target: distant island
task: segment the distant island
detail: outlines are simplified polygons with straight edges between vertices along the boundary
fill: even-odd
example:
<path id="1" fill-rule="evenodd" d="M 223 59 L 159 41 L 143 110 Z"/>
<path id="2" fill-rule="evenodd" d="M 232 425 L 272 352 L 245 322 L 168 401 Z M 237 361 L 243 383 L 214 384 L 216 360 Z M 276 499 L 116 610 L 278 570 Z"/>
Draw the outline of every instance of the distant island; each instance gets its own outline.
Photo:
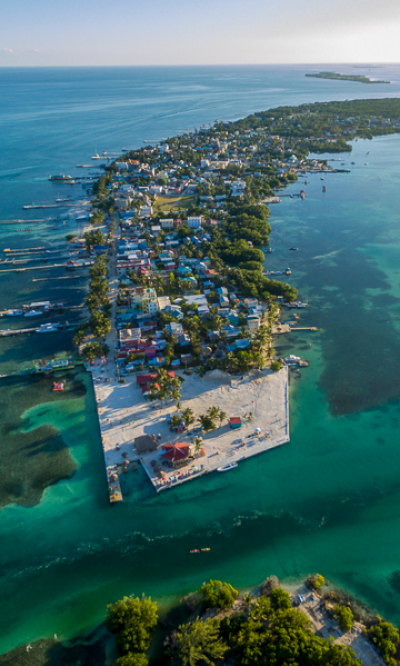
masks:
<path id="1" fill-rule="evenodd" d="M 372 84 L 390 84 L 390 81 L 378 80 L 374 80 L 367 77 L 363 75 L 351 75 L 341 74 L 333 72 L 321 72 L 313 74 L 309 73 L 304 76 L 308 77 L 328 79 L 342 80 L 357 81 L 361 83 Z"/>

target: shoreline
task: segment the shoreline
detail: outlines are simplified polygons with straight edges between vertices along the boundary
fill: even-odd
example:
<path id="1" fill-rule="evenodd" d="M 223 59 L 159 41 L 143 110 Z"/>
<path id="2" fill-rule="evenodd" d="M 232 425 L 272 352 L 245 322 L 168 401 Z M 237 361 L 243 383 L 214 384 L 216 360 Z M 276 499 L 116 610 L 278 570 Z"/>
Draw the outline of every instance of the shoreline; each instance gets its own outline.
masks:
<path id="1" fill-rule="evenodd" d="M 317 591 L 307 586 L 303 577 L 280 581 L 273 575 L 257 585 L 238 589 L 239 596 L 230 610 L 209 609 L 202 619 L 213 617 L 222 619 L 242 611 L 246 604 L 245 599 L 249 594 L 254 601 L 268 593 L 277 586 L 289 594 L 293 607 L 305 614 L 310 623 L 311 632 L 337 645 L 352 648 L 364 666 L 385 666 L 385 661 L 374 645 L 364 634 L 365 627 L 377 621 L 377 615 L 356 598 L 351 598 L 351 607 L 354 612 L 360 605 L 367 613 L 362 619 L 355 612 L 353 628 L 349 631 L 342 631 L 330 609 L 332 603 L 343 604 L 350 601 L 348 594 L 328 581 Z M 116 653 L 115 638 L 103 621 L 87 634 L 79 635 L 70 640 L 59 641 L 57 637 L 40 639 L 29 645 L 21 645 L 0 655 L 0 666 L 19 666 L 29 666 L 32 662 L 41 666 L 59 666 L 65 663 L 70 664 L 74 655 L 81 666 L 90 666 L 95 656 L 98 666 L 108 666 L 115 661 Z M 196 592 L 192 591 L 183 597 L 178 595 L 166 602 L 159 605 L 160 617 L 150 650 L 150 663 L 157 663 L 164 655 L 155 652 L 156 647 L 161 648 L 160 638 L 169 633 L 174 626 L 168 618 L 176 617 L 177 611 L 180 618 L 184 615 L 187 621 L 191 621 L 197 614 L 199 610 Z M 47 659 L 47 652 L 52 656 Z M 330 599 L 327 606 L 323 605 Z M 42 656 L 46 661 L 41 661 Z"/>

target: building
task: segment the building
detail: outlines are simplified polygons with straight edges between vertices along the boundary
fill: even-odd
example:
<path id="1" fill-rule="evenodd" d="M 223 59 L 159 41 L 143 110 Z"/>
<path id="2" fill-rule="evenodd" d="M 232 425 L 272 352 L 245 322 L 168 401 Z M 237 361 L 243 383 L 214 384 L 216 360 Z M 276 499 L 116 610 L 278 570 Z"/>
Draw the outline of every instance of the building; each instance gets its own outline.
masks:
<path id="1" fill-rule="evenodd" d="M 159 296 L 157 300 L 158 300 L 158 306 L 159 312 L 163 312 L 167 307 L 171 305 L 170 298 L 167 296 Z"/>
<path id="2" fill-rule="evenodd" d="M 153 213 L 153 211 L 152 206 L 147 206 L 145 205 L 140 207 L 139 215 L 141 218 L 150 217 Z"/>
<path id="3" fill-rule="evenodd" d="M 165 230 L 169 230 L 174 228 L 174 220 L 171 218 L 167 218 L 165 219 L 160 219 L 160 223 L 161 229 Z"/>
<path id="4" fill-rule="evenodd" d="M 163 454 L 162 452 L 161 457 L 169 463 L 173 467 L 178 467 L 188 462 L 189 458 L 192 457 L 192 447 L 190 444 L 183 442 L 174 444 L 168 443 L 162 446 Z"/>
<path id="5" fill-rule="evenodd" d="M 135 329 L 121 329 L 119 332 L 120 350 L 127 350 L 137 348 L 140 343 L 141 339 L 141 331 L 140 327 Z"/>
<path id="6" fill-rule="evenodd" d="M 242 427 L 242 422 L 241 417 L 231 417 L 229 420 L 229 424 L 231 429 L 237 429 Z"/>
<path id="7" fill-rule="evenodd" d="M 158 312 L 158 300 L 156 291 L 152 288 L 138 288 L 131 291 L 129 297 L 129 306 L 145 314 L 152 316 L 156 315 Z"/>
<path id="8" fill-rule="evenodd" d="M 114 206 L 119 210 L 123 210 L 126 211 L 130 209 L 130 205 L 131 201 L 129 197 L 125 198 L 116 198 L 114 202 Z"/>
<path id="9" fill-rule="evenodd" d="M 187 224 L 190 228 L 194 229 L 198 229 L 201 228 L 202 224 L 202 217 L 200 216 L 198 217 L 188 217 L 187 220 Z"/>

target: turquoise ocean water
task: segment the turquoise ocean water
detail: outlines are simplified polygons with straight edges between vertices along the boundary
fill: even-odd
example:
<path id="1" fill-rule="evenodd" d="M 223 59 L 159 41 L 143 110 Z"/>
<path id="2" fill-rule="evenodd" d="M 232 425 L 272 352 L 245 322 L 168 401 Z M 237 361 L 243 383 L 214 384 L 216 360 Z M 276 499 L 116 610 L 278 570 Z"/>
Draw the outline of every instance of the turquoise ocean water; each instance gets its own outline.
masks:
<path id="1" fill-rule="evenodd" d="M 156 497 L 140 470 L 122 506 L 109 507 L 93 394 L 87 374 L 76 375 L 87 390 L 58 401 L 47 401 L 45 387 L 34 394 L 30 381 L 19 380 L 18 389 L 0 382 L 0 403 L 11 407 L 2 418 L 3 437 L 39 431 L 39 426 L 51 426 L 62 438 L 78 468 L 74 476 L 47 488 L 40 503 L 30 509 L 11 504 L 0 512 L 0 652 L 44 636 L 69 637 L 90 629 L 103 618 L 106 604 L 124 594 L 145 593 L 164 600 L 184 594 L 210 577 L 226 579 L 238 586 L 250 586 L 273 574 L 285 580 L 318 571 L 400 624 L 400 595 L 393 584 L 393 573 L 400 570 L 399 436 L 400 414 L 400 218 L 400 135 L 354 142 L 353 153 L 342 158 L 351 173 L 325 176 L 326 193 L 318 175 L 309 177 L 306 200 L 286 199 L 271 209 L 273 253 L 265 259 L 271 270 L 291 266 L 291 281 L 311 305 L 302 315 L 301 324 L 321 327 L 321 333 L 296 333 L 276 341 L 277 350 L 299 353 L 310 360 L 310 367 L 291 375 L 291 444 L 244 463 L 228 475 L 213 475 Z M 0 220 L 45 217 L 20 210 L 23 203 L 53 201 L 61 188 L 46 180 L 51 173 L 78 173 L 75 164 L 88 162 L 94 151 L 116 152 L 218 119 L 236 119 L 251 112 L 283 104 L 400 94 L 400 67 L 359 70 L 340 66 L 340 71 L 351 71 L 393 81 L 392 86 L 368 86 L 355 83 L 304 78 L 305 67 L 123 68 L 26 70 L 0 70 Z M 82 301 L 84 282 L 60 288 L 57 282 L 31 282 L 36 273 L 0 274 L 0 309 L 40 298 L 60 298 L 73 305 Z M 70 340 L 66 332 L 62 337 L 34 336 L 0 341 L 0 373 L 8 373 L 34 359 L 70 352 Z M 73 226 L 47 221 L 31 225 L 35 232 L 16 232 L 14 226 L 0 225 L 0 248 L 43 245 L 62 238 Z M 190 548 L 211 547 L 202 557 L 189 556 Z M 80 197 L 80 186 L 67 190 Z M 292 244 L 299 247 L 297 254 L 287 251 Z M 15 324 L 2 319 L 2 328 Z M 298 192 L 299 182 L 287 191 Z"/>

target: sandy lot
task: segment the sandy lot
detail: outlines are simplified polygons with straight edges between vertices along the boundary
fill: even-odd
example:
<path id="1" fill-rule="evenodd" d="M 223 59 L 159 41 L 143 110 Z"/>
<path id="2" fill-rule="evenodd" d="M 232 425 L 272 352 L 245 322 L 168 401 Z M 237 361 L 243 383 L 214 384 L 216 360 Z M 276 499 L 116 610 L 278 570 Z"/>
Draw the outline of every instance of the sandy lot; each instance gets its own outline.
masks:
<path id="1" fill-rule="evenodd" d="M 128 460 L 141 462 L 156 490 L 162 490 L 212 471 L 229 463 L 253 456 L 289 441 L 288 371 L 285 367 L 276 373 L 266 370 L 249 373 L 242 378 L 236 378 L 217 370 L 208 373 L 202 378 L 181 374 L 183 381 L 181 391 L 181 411 L 190 406 L 196 417 L 206 413 L 209 407 L 216 406 L 223 410 L 228 417 L 239 416 L 245 421 L 241 429 L 231 429 L 226 421 L 212 432 L 200 434 L 205 455 L 192 460 L 183 468 L 175 470 L 162 465 L 161 444 L 192 441 L 188 432 L 176 433 L 170 431 L 166 416 L 177 412 L 175 404 L 170 403 L 160 407 L 144 399 L 141 390 L 136 384 L 136 377 L 128 378 L 125 384 L 117 383 L 111 361 L 103 369 L 95 367 L 92 371 L 97 403 L 105 461 L 107 468 Z M 145 434 L 156 434 L 159 442 L 158 450 L 139 456 L 134 445 L 134 439 Z M 164 471 L 164 479 L 154 472 L 155 463 Z M 261 429 L 261 434 L 256 437 L 255 428 Z M 193 422 L 188 431 L 200 424 Z"/>

